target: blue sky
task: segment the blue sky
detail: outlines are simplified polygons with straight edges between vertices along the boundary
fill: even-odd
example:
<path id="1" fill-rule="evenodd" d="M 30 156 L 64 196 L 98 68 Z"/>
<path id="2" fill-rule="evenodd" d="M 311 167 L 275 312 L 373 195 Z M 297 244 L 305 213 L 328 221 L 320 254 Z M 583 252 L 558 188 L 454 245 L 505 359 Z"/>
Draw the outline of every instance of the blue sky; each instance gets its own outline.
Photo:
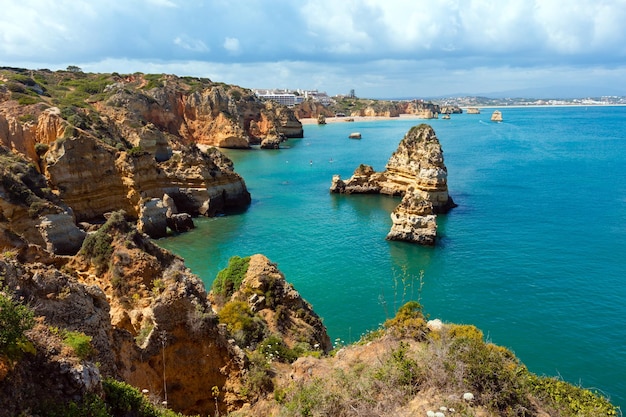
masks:
<path id="1" fill-rule="evenodd" d="M 0 15 L 0 66 L 58 70 L 74 64 L 88 72 L 157 73 L 198 76 L 251 88 L 319 89 L 332 94 L 344 94 L 355 88 L 357 96 L 376 98 L 445 96 L 456 94 L 481 94 L 504 93 L 538 97 L 608 95 L 626 95 L 626 0 L 231 0 L 3 0 Z"/>

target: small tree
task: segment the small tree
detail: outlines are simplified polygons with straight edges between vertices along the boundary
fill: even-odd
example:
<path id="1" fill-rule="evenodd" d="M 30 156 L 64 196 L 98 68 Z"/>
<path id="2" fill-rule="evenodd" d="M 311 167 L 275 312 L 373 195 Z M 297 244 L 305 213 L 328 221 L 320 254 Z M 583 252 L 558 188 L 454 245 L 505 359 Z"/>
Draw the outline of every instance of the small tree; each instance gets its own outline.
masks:
<path id="1" fill-rule="evenodd" d="M 74 65 L 70 65 L 67 67 L 67 71 L 76 73 L 78 72 L 82 72 L 82 69 L 79 67 Z"/>

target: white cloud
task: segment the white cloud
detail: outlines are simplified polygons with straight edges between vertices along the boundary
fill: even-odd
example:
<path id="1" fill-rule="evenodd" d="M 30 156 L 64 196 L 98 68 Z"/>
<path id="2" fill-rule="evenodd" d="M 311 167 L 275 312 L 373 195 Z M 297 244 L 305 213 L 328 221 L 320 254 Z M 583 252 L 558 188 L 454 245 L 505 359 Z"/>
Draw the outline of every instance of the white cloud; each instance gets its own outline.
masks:
<path id="1" fill-rule="evenodd" d="M 194 39 L 186 35 L 182 35 L 176 37 L 173 41 L 174 44 L 186 50 L 196 52 L 208 52 L 209 50 L 208 46 L 200 39 Z"/>
<path id="2" fill-rule="evenodd" d="M 170 0 L 146 0 L 147 3 L 158 7 L 162 7 L 175 8 L 179 7 L 176 3 Z"/>
<path id="3" fill-rule="evenodd" d="M 626 66 L 626 0 L 450 0 L 301 0 L 245 1 L 207 0 L 200 2 L 185 2 L 178 0 L 144 0 L 140 3 L 97 0 L 5 0 L 0 15 L 0 65 L 18 66 L 24 62 L 35 68 L 63 68 L 70 64 L 98 71 L 126 72 L 125 68 L 96 67 L 105 63 L 126 63 L 136 71 L 149 72 L 164 68 L 165 72 L 205 76 L 250 87 L 275 85 L 324 89 L 340 93 L 356 88 L 371 96 L 381 96 L 393 91 L 440 92 L 468 91 L 485 92 L 506 89 L 507 79 L 513 89 L 561 82 L 555 72 L 564 79 L 570 77 L 585 85 L 611 84 L 610 79 L 600 79 L 598 73 L 620 74 Z M 233 31 L 237 27 L 236 36 L 225 36 Z M 198 61 L 210 58 L 211 62 Z"/>
<path id="4" fill-rule="evenodd" d="M 228 51 L 233 54 L 236 54 L 240 52 L 240 43 L 238 39 L 236 38 L 226 37 L 223 44 L 224 49 Z"/>

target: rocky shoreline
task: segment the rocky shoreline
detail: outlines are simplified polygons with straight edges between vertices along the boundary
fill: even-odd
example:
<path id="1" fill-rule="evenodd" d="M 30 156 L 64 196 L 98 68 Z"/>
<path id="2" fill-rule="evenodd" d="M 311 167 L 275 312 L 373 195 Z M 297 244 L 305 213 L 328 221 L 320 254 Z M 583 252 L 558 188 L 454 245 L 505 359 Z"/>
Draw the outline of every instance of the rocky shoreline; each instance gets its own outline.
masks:
<path id="1" fill-rule="evenodd" d="M 413 120 L 417 121 L 426 119 L 425 117 L 421 117 L 417 115 L 402 114 L 396 117 L 386 116 L 361 116 L 339 117 L 326 117 L 325 119 L 326 123 L 339 123 L 362 122 L 378 121 L 389 120 Z M 304 125 L 318 124 L 318 118 L 300 118 L 299 121 Z"/>

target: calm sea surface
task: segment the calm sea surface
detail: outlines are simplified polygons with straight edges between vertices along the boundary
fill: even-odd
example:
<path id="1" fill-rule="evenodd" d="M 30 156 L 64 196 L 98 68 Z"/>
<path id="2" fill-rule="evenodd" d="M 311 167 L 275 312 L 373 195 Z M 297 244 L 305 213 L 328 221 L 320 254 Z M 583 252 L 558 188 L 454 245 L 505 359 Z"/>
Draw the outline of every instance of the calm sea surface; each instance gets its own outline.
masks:
<path id="1" fill-rule="evenodd" d="M 333 173 L 347 179 L 361 162 L 381 171 L 407 130 L 421 121 L 407 120 L 344 123 L 305 126 L 305 139 L 288 140 L 285 150 L 227 151 L 252 194 L 252 205 L 244 214 L 196 220 L 197 230 L 157 242 L 185 258 L 188 266 L 210 286 L 217 272 L 226 266 L 230 256 L 262 253 L 275 263 L 324 320 L 332 339 L 353 342 L 368 330 L 374 329 L 410 298 L 419 300 L 430 317 L 450 322 L 476 324 L 490 341 L 510 348 L 535 373 L 561 377 L 570 382 L 601 391 L 626 410 L 626 107 L 550 108 L 503 108 L 504 123 L 490 123 L 491 110 L 483 109 L 481 115 L 452 115 L 451 120 L 429 120 L 443 146 L 450 194 L 459 206 L 438 220 L 440 241 L 434 248 L 384 240 L 392 222 L 389 215 L 400 199 L 378 196 L 340 196 L 328 194 Z M 361 132 L 363 140 L 348 140 L 349 132 Z"/>

